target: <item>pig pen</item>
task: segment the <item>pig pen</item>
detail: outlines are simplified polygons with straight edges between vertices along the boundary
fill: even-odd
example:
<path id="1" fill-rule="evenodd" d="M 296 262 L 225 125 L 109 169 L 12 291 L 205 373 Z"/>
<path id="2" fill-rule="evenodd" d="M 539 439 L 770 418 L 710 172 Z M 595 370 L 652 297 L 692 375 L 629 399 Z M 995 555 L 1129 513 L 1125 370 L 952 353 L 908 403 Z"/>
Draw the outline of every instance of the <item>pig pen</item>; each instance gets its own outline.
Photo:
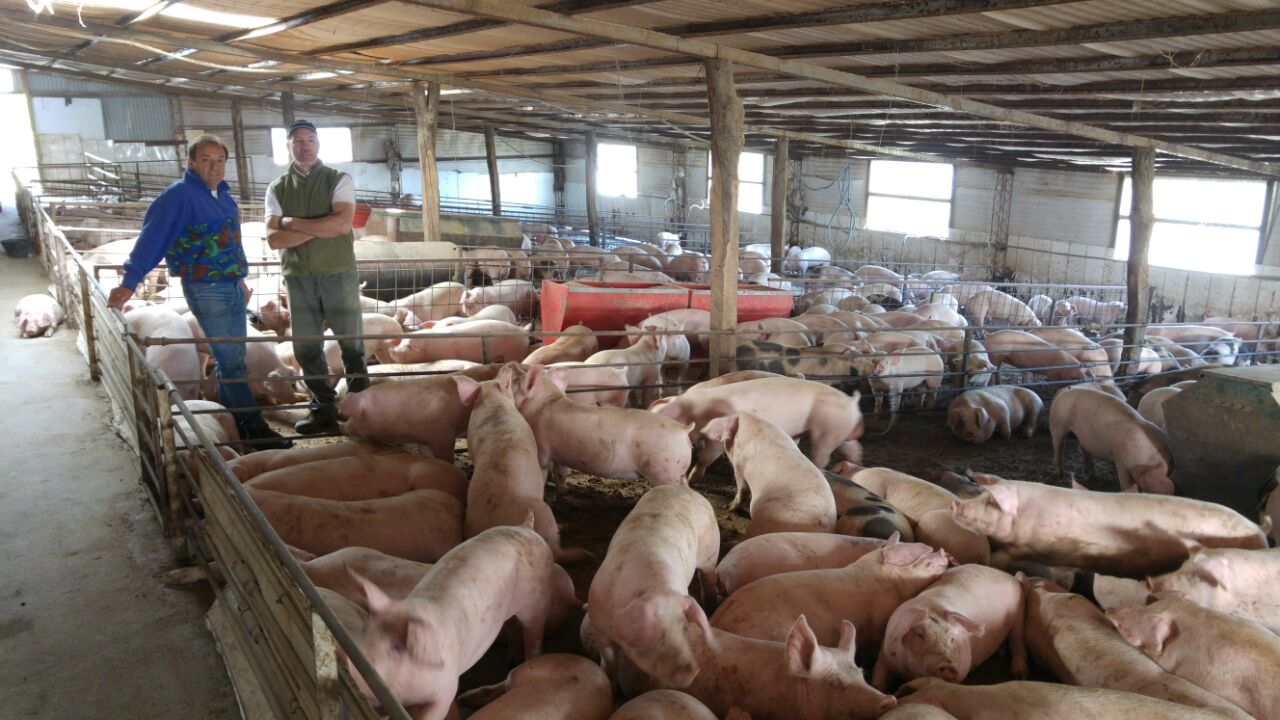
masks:
<path id="1" fill-rule="evenodd" d="M 267 709 L 278 717 L 379 717 L 340 658 L 348 657 L 392 718 L 409 717 L 370 667 L 353 640 L 231 473 L 211 439 L 205 436 L 172 381 L 137 359 L 141 353 L 101 305 L 101 288 L 94 287 L 82 265 L 78 283 L 93 290 L 76 293 L 76 276 L 63 273 L 69 299 L 86 307 L 81 321 L 88 325 L 90 368 L 100 365 L 94 345 L 115 334 L 137 366 L 124 382 L 132 391 L 133 418 L 145 484 L 151 490 L 164 524 L 181 548 L 207 570 L 209 561 L 217 561 L 227 584 L 211 583 L 229 623 L 222 623 L 249 669 L 238 678 L 253 677 Z M 865 437 L 865 464 L 887 466 L 915 474 L 942 469 L 973 469 L 1019 479 L 1053 483 L 1050 442 L 1043 431 L 1032 439 L 994 440 L 982 446 L 964 445 L 945 428 L 942 409 L 904 413 L 890 434 Z M 592 551 L 596 559 L 568 567 L 582 600 L 618 525 L 648 488 L 644 483 L 604 480 L 572 472 L 567 492 L 550 504 L 563 525 L 564 543 Z M 722 534 L 722 551 L 735 543 L 745 529 L 746 515 L 726 511 L 735 486 L 728 465 L 723 460 L 695 487 L 712 502 Z M 499 645 L 463 676 L 462 690 L 501 680 L 506 672 L 505 650 Z M 578 614 L 546 642 L 546 651 L 576 651 Z M 1005 678 L 996 658 L 972 677 L 992 683 Z M 1078 451 L 1068 450 L 1068 467 L 1083 481 Z M 1115 477 L 1103 464 L 1099 489 L 1114 489 Z M 298 405 L 276 407 L 278 429 Z M 195 429 L 187 434 L 171 421 L 178 416 Z M 112 319 L 92 329 L 93 317 Z M 194 449 L 187 457 L 177 453 L 180 446 Z M 1041 383 L 1040 392 L 1051 392 L 1053 383 Z M 75 256 L 66 245 L 62 259 Z M 465 452 L 465 441 L 454 449 Z"/>

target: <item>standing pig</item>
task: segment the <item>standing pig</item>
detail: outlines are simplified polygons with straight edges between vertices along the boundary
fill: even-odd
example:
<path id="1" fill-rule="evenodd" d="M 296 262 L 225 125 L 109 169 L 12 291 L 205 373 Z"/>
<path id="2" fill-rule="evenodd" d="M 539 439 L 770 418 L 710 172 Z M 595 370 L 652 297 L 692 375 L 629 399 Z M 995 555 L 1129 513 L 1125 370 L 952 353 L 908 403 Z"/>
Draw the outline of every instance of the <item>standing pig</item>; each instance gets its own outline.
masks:
<path id="1" fill-rule="evenodd" d="M 851 397 L 838 390 L 814 381 L 780 377 L 768 377 L 718 386 L 698 385 L 670 401 L 654 407 L 653 411 L 682 423 L 694 423 L 699 430 L 713 419 L 734 413 L 751 413 L 775 425 L 790 437 L 807 435 L 810 448 L 808 457 L 820 468 L 825 468 L 834 452 L 850 460 L 861 457 L 861 449 L 857 441 L 863 433 L 862 415 L 858 405 L 860 396 L 856 393 Z M 724 451 L 720 444 L 700 433 L 703 440 L 690 481 L 698 481 L 705 471 Z"/>
<path id="2" fill-rule="evenodd" d="M 581 323 L 564 330 L 565 334 L 556 339 L 552 344 L 537 348 L 524 359 L 524 363 L 528 365 L 540 364 L 547 365 L 562 362 L 582 362 L 598 350 L 598 340 L 591 330 Z"/>
<path id="3" fill-rule="evenodd" d="M 511 260 L 503 248 L 485 246 L 485 247 L 462 248 L 462 253 L 465 259 L 462 268 L 461 279 L 470 284 L 495 284 L 504 280 L 510 276 L 512 268 Z"/>
<path id="4" fill-rule="evenodd" d="M 898 606 L 936 581 L 947 569 L 948 559 L 945 553 L 917 543 L 901 544 L 893 537 L 883 548 L 870 552 L 844 568 L 799 571 L 765 577 L 739 589 L 727 599 L 711 617 L 713 627 L 743 636 L 769 640 L 784 639 L 795 617 L 802 614 L 809 618 L 819 642 L 833 643 L 840 637 L 842 621 L 853 621 L 865 649 L 872 650 L 879 646 L 889 619 Z"/>
<path id="5" fill-rule="evenodd" d="M 1051 589 L 1045 581 L 1030 581 L 1025 598 L 1026 612 L 1024 635 L 1030 657 L 1063 683 L 1131 692 L 1194 707 L 1209 709 L 1234 720 L 1249 720 L 1240 708 L 1195 684 L 1167 672 L 1124 640 L 1101 610 L 1080 595 Z"/>
<path id="6" fill-rule="evenodd" d="M 987 488 L 979 497 L 952 502 L 953 517 L 963 526 L 988 536 L 996 549 L 1010 560 L 1029 560 L 1050 565 L 1071 566 L 1124 577 L 1142 576 L 1172 570 L 1186 559 L 1189 545 L 1200 544 L 1209 547 L 1266 548 L 1266 540 L 1258 526 L 1234 511 L 1218 504 L 1173 496 L 1098 492 L 1054 487 L 1038 483 L 1006 480 L 993 476 L 974 473 L 974 479 Z"/>
<path id="7" fill-rule="evenodd" d="M 464 313 L 470 316 L 489 306 L 498 305 L 505 306 L 519 317 L 527 318 L 533 315 L 537 297 L 532 283 L 526 280 L 512 279 L 498 282 L 492 286 L 475 287 L 468 290 L 463 294 L 462 303 Z"/>
<path id="8" fill-rule="evenodd" d="M 1280 634 L 1280 606 L 1276 601 L 1275 589 L 1280 586 L 1280 549 L 1252 550 L 1223 548 L 1219 549 L 1193 549 L 1191 556 L 1176 571 L 1147 579 L 1151 592 L 1159 594 L 1171 593 L 1183 597 L 1203 607 L 1255 621 Z"/>
<path id="9" fill-rule="evenodd" d="M 571 362 L 558 362 L 550 367 L 559 368 L 566 382 L 566 397 L 575 402 L 590 406 L 623 408 L 627 407 L 630 395 L 627 367 L 612 367 Z M 525 363 L 526 367 L 533 364 Z"/>
<path id="10" fill-rule="evenodd" d="M 406 598 L 430 568 L 429 564 L 402 559 L 373 549 L 353 546 L 340 549 L 322 556 L 299 562 L 301 567 L 315 585 L 335 592 L 358 604 L 365 602 L 364 589 L 355 578 L 353 572 L 375 583 L 389 595 L 398 599 Z"/>
<path id="11" fill-rule="evenodd" d="M 1023 589 L 1019 581 L 1002 571 L 978 565 L 966 565 L 950 569 L 923 592 L 899 606 L 890 617 L 874 672 L 872 685 L 886 690 L 892 677 L 908 680 L 931 676 L 962 683 L 971 670 L 993 655 L 1008 637 L 1011 643 L 1013 673 L 1020 675 L 1026 672 L 1025 646 L 1022 641 Z"/>
<path id="12" fill-rule="evenodd" d="M 533 366 L 513 391 L 516 407 L 533 429 L 539 452 L 539 465 L 546 474 L 554 469 L 558 492 L 564 490 L 565 466 L 602 477 L 620 479 L 644 479 L 654 485 L 684 484 L 691 458 L 690 427 L 646 411 L 582 405 L 565 397 L 567 379 L 562 369 Z"/>
<path id="13" fill-rule="evenodd" d="M 621 652 L 637 667 L 667 687 L 686 688 L 700 671 L 688 638 L 692 634 L 704 636 L 707 643 L 715 646 L 704 610 L 686 592 L 697 573 L 706 588 L 715 588 L 715 566 L 719 555 L 720 535 L 715 513 L 709 502 L 695 491 L 679 486 L 651 488 L 639 501 L 613 535 L 604 561 L 592 581 L 588 598 L 588 617 L 607 672 L 612 676 Z"/>
<path id="14" fill-rule="evenodd" d="M 494 686 L 477 688 L 462 695 L 459 702 L 465 706 L 471 706 L 469 699 L 482 696 L 486 702 L 481 709 L 469 716 L 470 720 L 608 720 L 613 709 L 612 687 L 609 679 L 596 664 L 581 656 L 565 654 L 549 654 L 528 660 L 511 671 L 504 682 Z"/>
<path id="15" fill-rule="evenodd" d="M 64 319 L 64 311 L 54 298 L 45 294 L 33 294 L 22 297 L 15 306 L 14 315 L 19 331 L 19 337 L 27 338 L 40 336 L 51 337 Z"/>
<path id="16" fill-rule="evenodd" d="M 851 564 L 872 551 L 883 547 L 886 543 L 878 539 L 821 533 L 793 532 L 779 532 L 748 539 L 734 546 L 718 564 L 716 570 L 720 595 L 726 597 L 752 582 L 776 574 L 808 570 L 840 568 Z"/>
<path id="17" fill-rule="evenodd" d="M 1166 431 L 1163 409 L 1163 403 L 1181 392 L 1181 388 L 1169 387 L 1165 388 L 1159 388 L 1143 395 L 1137 407 L 1138 412 L 1141 417 L 1162 430 Z"/>
<path id="18" fill-rule="evenodd" d="M 926 398 L 931 408 L 942 382 L 944 368 L 941 357 L 936 351 L 926 348 L 907 348 L 887 355 L 865 357 L 854 363 L 860 375 L 869 379 L 871 388 L 875 395 L 875 414 L 880 415 L 884 396 L 888 396 L 891 415 L 896 418 L 903 391 L 921 387 L 920 407 L 925 407 Z"/>
<path id="19" fill-rule="evenodd" d="M 998 429 L 1003 438 L 1010 439 L 1015 427 L 1027 438 L 1032 437 L 1040 422 L 1040 417 L 1043 410 L 1043 401 L 1030 389 L 1014 386 L 997 387 L 969 390 L 953 400 L 948 410 L 948 426 L 952 432 L 967 442 L 981 444 L 989 440 Z"/>
<path id="20" fill-rule="evenodd" d="M 625 348 L 599 351 L 587 358 L 584 362 L 589 365 L 601 365 L 624 366 L 627 372 L 628 385 L 638 391 L 641 407 L 647 407 L 657 396 L 657 391 L 661 381 L 662 362 L 666 355 L 668 340 L 664 335 L 645 334 L 635 344 Z M 647 326 L 643 328 L 627 325 L 626 330 L 630 333 L 652 333 L 660 330 L 655 326 Z"/>
<path id="21" fill-rule="evenodd" d="M 639 326 L 652 326 L 662 329 L 683 331 L 691 349 L 691 353 L 705 356 L 709 348 L 710 313 L 706 310 L 694 308 L 680 308 L 655 314 L 645 319 Z"/>
<path id="22" fill-rule="evenodd" d="M 832 259 L 830 252 L 824 248 L 813 246 L 815 247 L 802 248 L 795 245 L 788 247 L 784 260 L 783 271 L 789 274 L 806 274 L 810 269 L 830 264 Z"/>
<path id="23" fill-rule="evenodd" d="M 1130 606 L 1108 610 L 1107 616 L 1126 640 L 1166 670 L 1234 703 L 1255 718 L 1280 718 L 1280 694 L 1275 683 L 1275 670 L 1280 667 L 1280 638 L 1253 622 L 1232 617 L 1177 597 L 1167 597 L 1144 607 Z"/>
<path id="24" fill-rule="evenodd" d="M 470 409 L 467 431 L 468 447 L 474 467 L 466 496 L 465 537 L 473 537 L 492 527 L 520 524 L 529 512 L 535 517 L 534 528 L 546 541 L 557 561 L 582 560 L 589 554 L 580 549 L 568 551 L 561 548 L 558 526 L 551 509 L 542 499 L 546 475 L 539 470 L 537 445 L 532 431 L 516 409 L 513 398 L 514 366 L 503 367 L 496 380 L 483 384 L 461 375 L 453 376 L 461 403 Z"/>
<path id="25" fill-rule="evenodd" d="M 823 470 L 824 476 L 827 480 L 835 497 L 838 517 L 835 529 L 837 534 L 886 540 L 895 534 L 906 542 L 911 542 L 914 536 L 911 525 L 907 518 L 883 499 L 849 479 L 833 472 Z"/>
<path id="26" fill-rule="evenodd" d="M 712 421 L 703 428 L 702 434 L 726 448 L 734 470 L 737 492 L 728 509 L 734 510 L 748 497 L 751 519 L 745 533 L 748 538 L 771 532 L 794 531 L 831 532 L 836 524 L 836 507 L 834 497 L 821 471 L 800 453 L 794 442 L 779 428 L 751 413 L 736 413 Z"/>
<path id="27" fill-rule="evenodd" d="M 1094 456 L 1115 464 L 1121 490 L 1129 490 L 1135 483 L 1141 491 L 1171 495 L 1175 489 L 1169 475 L 1173 459 L 1164 432 L 1143 418 L 1123 401 L 1101 392 L 1073 388 L 1058 392 L 1051 405 L 1049 421 L 1054 450 L 1055 468 L 1059 480 L 1063 479 L 1063 463 L 1066 438 L 1073 433 L 1078 439 L 1092 481 L 1097 482 L 1093 461 Z"/>
<path id="28" fill-rule="evenodd" d="M 398 336 L 404 334 L 404 328 L 395 318 L 376 313 L 365 313 L 362 317 L 362 332 L 367 335 L 391 335 Z M 364 348 L 367 359 L 371 357 L 378 359 L 380 363 L 387 363 L 391 362 L 390 348 L 397 344 L 398 338 L 375 339 L 364 340 Z"/>
<path id="29" fill-rule="evenodd" d="M 1020 300 L 1006 293 L 996 290 L 986 290 L 973 294 L 965 303 L 967 313 L 975 326 L 984 327 L 990 318 L 996 326 L 1028 326 L 1039 327 L 1041 323 L 1033 310 Z"/>
<path id="30" fill-rule="evenodd" d="M 193 400 L 198 397 L 203 374 L 196 345 L 192 343 L 145 346 L 145 357 L 150 366 L 164 371 L 173 382 L 183 400 Z M 145 306 L 130 311 L 124 315 L 129 331 L 141 338 L 194 339 L 190 327 L 178 312 L 163 306 Z"/>
<path id="31" fill-rule="evenodd" d="M 436 458 L 452 459 L 456 439 L 465 433 L 471 410 L 460 402 L 452 376 L 442 375 L 374 385 L 362 392 L 349 394 L 339 403 L 338 412 L 343 421 L 340 426 L 341 432 L 349 437 L 392 442 L 419 442 L 427 445 Z"/>
<path id="32" fill-rule="evenodd" d="M 1082 382 L 1092 375 L 1072 354 L 1055 347 L 1049 342 L 1023 331 L 1005 330 L 986 335 L 984 342 L 990 362 L 998 368 L 1004 361 L 1018 368 L 1044 374 L 1049 379 L 1056 382 Z"/>
<path id="33" fill-rule="evenodd" d="M 399 701 L 405 704 L 424 704 L 428 720 L 443 720 L 456 694 L 460 675 L 481 659 L 509 619 L 518 620 L 526 660 L 539 656 L 547 616 L 560 591 L 555 564 L 546 543 L 530 528 L 532 517 L 525 527 L 494 527 L 458 546 L 438 560 L 405 600 L 393 600 L 372 583 L 363 581 L 371 617 L 357 641 L 367 658 Z M 366 695 L 371 694 L 358 675 L 354 674 Z"/>
<path id="34" fill-rule="evenodd" d="M 1073 310 L 1072 316 L 1074 321 L 1080 324 L 1094 324 L 1105 327 L 1113 324 L 1127 312 L 1125 303 L 1117 301 L 1103 302 L 1081 296 L 1068 297 L 1064 302 L 1071 306 Z"/>

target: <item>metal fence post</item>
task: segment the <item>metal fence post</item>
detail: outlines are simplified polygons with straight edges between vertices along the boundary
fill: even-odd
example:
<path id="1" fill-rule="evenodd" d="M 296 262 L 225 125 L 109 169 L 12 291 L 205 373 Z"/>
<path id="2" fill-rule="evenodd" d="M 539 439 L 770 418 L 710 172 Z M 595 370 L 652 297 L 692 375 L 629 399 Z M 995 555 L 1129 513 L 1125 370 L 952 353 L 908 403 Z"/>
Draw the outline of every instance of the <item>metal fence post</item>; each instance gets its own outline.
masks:
<path id="1" fill-rule="evenodd" d="M 961 385 L 962 390 L 968 390 L 970 383 L 970 379 L 968 366 L 968 362 L 970 355 L 970 347 L 972 332 L 972 326 L 966 325 L 963 331 L 963 341 L 961 363 L 962 382 Z"/>

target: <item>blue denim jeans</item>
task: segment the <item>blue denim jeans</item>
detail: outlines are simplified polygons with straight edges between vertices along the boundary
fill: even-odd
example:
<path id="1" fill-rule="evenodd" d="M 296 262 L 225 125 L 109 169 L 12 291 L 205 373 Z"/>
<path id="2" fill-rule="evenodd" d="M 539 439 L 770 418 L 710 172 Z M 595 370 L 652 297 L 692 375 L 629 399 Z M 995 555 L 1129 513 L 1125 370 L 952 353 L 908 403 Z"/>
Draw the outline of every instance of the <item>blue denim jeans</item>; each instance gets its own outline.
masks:
<path id="1" fill-rule="evenodd" d="M 194 282 L 183 280 L 182 288 L 189 308 L 197 320 L 206 337 L 245 337 L 247 331 L 246 300 L 239 282 Z M 216 375 L 219 380 L 219 403 L 228 408 L 248 408 L 233 413 L 238 430 L 244 436 L 265 424 L 259 412 L 247 380 L 246 353 L 244 343 L 211 343 L 210 348 L 216 363 Z"/>

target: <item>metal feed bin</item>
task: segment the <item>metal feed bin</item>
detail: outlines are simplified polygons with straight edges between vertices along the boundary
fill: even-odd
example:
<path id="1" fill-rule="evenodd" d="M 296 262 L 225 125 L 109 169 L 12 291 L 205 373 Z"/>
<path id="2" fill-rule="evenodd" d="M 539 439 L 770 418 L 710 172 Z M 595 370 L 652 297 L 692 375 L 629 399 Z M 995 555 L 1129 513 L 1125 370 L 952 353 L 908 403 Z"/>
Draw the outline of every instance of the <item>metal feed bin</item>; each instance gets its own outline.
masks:
<path id="1" fill-rule="evenodd" d="M 1261 491 L 1280 465 L 1280 365 L 1265 365 L 1243 368 L 1218 368 L 1205 371 L 1197 383 L 1167 400 L 1163 406 L 1165 421 L 1174 459 L 1173 479 L 1178 495 L 1224 504 L 1252 519 L 1257 519 Z"/>

